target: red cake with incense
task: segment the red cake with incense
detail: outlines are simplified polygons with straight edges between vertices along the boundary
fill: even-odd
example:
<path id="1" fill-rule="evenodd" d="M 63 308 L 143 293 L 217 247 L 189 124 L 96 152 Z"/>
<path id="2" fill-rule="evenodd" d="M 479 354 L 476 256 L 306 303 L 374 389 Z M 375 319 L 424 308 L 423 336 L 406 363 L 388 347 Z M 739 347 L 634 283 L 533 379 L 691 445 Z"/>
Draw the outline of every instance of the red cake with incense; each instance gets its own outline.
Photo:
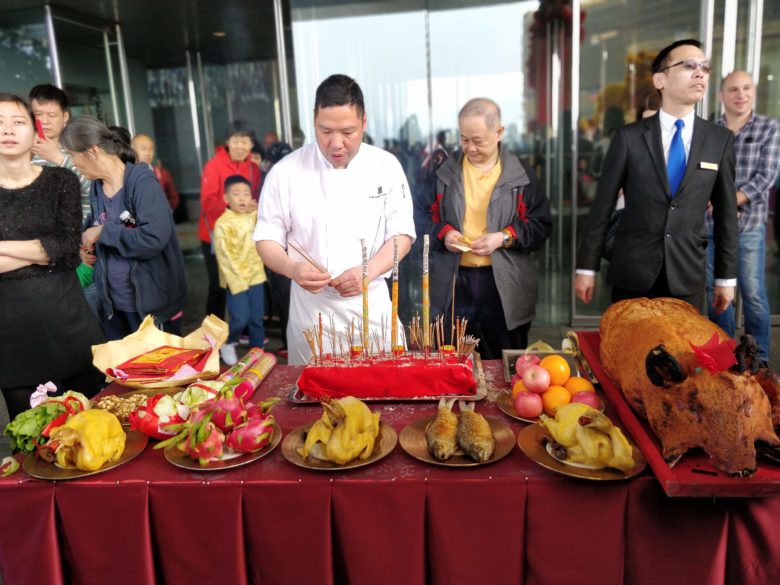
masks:
<path id="1" fill-rule="evenodd" d="M 420 353 L 412 353 L 399 356 L 373 355 L 356 359 L 326 356 L 321 363 L 314 359 L 303 371 L 298 381 L 299 390 L 309 396 L 316 398 L 352 396 L 365 399 L 434 397 L 448 395 L 473 395 L 477 393 L 477 384 L 474 374 L 473 358 L 469 357 L 462 361 L 454 354 L 442 354 L 433 351 L 427 358 Z"/>

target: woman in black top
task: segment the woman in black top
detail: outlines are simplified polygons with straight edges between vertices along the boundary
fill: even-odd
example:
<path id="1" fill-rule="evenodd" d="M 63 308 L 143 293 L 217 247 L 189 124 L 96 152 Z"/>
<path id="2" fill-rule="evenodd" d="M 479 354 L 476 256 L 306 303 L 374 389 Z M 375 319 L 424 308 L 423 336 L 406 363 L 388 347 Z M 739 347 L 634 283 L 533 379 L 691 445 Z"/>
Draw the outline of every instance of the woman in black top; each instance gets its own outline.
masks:
<path id="1" fill-rule="evenodd" d="M 91 345 L 102 343 L 104 339 L 99 326 L 84 297 L 75 270 L 79 263 L 79 244 L 82 219 L 78 178 L 71 171 L 57 167 L 42 167 L 31 164 L 31 150 L 35 133 L 33 113 L 20 97 L 0 93 L 0 384 L 11 418 L 29 407 L 29 397 L 38 385 L 52 380 L 61 392 L 72 389 L 92 396 L 98 391 L 103 376 L 92 366 Z"/>

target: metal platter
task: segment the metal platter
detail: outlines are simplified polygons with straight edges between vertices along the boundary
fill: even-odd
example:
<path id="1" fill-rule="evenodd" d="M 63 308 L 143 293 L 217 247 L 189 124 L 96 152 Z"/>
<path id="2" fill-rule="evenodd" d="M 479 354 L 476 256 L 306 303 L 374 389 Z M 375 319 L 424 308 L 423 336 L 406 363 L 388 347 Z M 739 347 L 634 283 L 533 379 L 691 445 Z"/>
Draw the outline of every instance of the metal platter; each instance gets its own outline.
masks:
<path id="1" fill-rule="evenodd" d="M 473 373 L 477 386 L 476 394 L 426 395 L 423 394 L 424 390 L 421 389 L 421 395 L 413 397 L 359 397 L 364 402 L 403 402 L 438 401 L 442 398 L 455 398 L 466 401 L 478 401 L 484 399 L 487 395 L 487 387 L 483 370 L 481 358 L 477 352 L 472 353 Z M 300 390 L 297 381 L 293 385 L 288 395 L 288 401 L 294 404 L 312 404 L 316 405 L 320 404 L 320 399 L 313 397 L 307 395 Z"/>
<path id="2" fill-rule="evenodd" d="M 546 439 L 550 439 L 549 431 L 535 423 L 524 428 L 518 435 L 518 444 L 521 450 L 532 460 L 543 467 L 550 470 L 567 476 L 596 481 L 615 481 L 628 479 L 641 473 L 647 465 L 646 461 L 639 448 L 629 439 L 634 460 L 634 466 L 625 472 L 617 469 L 609 468 L 595 468 L 573 465 L 557 459 L 550 454 L 546 447 Z"/>
<path id="3" fill-rule="evenodd" d="M 265 447 L 258 451 L 250 453 L 231 454 L 221 459 L 210 461 L 202 466 L 197 460 L 193 459 L 180 450 L 176 446 L 172 446 L 165 449 L 164 453 L 166 460 L 176 466 L 187 470 L 208 472 L 217 471 L 223 471 L 243 466 L 254 462 L 264 457 L 269 454 L 277 447 L 281 440 L 282 433 L 278 425 L 274 425 L 272 435 L 269 442 Z"/>
<path id="4" fill-rule="evenodd" d="M 319 471 L 339 471 L 358 468 L 372 464 L 382 459 L 392 452 L 398 442 L 398 437 L 394 429 L 386 423 L 380 421 L 379 433 L 375 441 L 374 448 L 370 456 L 364 460 L 356 458 L 346 464 L 340 465 L 336 463 L 311 457 L 304 459 L 298 452 L 298 448 L 303 447 L 306 435 L 313 423 L 309 423 L 296 428 L 285 437 L 282 446 L 282 452 L 285 458 L 293 464 L 307 469 Z"/>
<path id="5" fill-rule="evenodd" d="M 514 402 L 510 392 L 503 392 L 497 397 L 496 404 L 503 413 L 512 418 L 528 423 L 534 423 L 538 422 L 538 418 L 524 418 L 518 415 L 515 409 Z M 605 411 L 605 403 L 599 396 L 600 404 L 598 409 L 601 413 Z"/>
<path id="6" fill-rule="evenodd" d="M 126 438 L 125 449 L 120 458 L 115 461 L 106 464 L 98 470 L 90 471 L 61 468 L 52 463 L 47 462 L 37 457 L 33 454 L 28 454 L 22 463 L 22 467 L 26 473 L 32 477 L 39 479 L 60 481 L 87 477 L 105 472 L 122 465 L 139 455 L 144 449 L 148 442 L 148 437 L 138 431 L 126 431 Z"/>
<path id="7" fill-rule="evenodd" d="M 428 449 L 425 433 L 425 428 L 436 416 L 427 416 L 411 423 L 402 430 L 399 439 L 402 449 L 411 456 L 423 462 L 446 467 L 474 467 L 493 463 L 507 456 L 514 449 L 516 438 L 508 424 L 496 417 L 489 416 L 485 417 L 490 425 L 492 434 L 495 441 L 495 449 L 493 454 L 486 462 L 478 462 L 473 460 L 460 449 L 450 458 L 445 461 L 440 461 L 433 456 Z"/>

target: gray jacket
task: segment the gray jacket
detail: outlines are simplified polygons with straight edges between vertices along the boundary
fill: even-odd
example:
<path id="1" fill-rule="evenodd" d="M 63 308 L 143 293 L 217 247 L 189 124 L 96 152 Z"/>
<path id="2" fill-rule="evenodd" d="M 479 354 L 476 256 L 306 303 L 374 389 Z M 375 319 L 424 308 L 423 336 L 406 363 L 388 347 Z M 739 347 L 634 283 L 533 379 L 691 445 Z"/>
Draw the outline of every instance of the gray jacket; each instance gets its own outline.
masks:
<path id="1" fill-rule="evenodd" d="M 531 252 L 542 246 L 550 234 L 552 227 L 548 201 L 533 172 L 519 159 L 502 147 L 500 153 L 502 171 L 490 200 L 487 215 L 487 232 L 497 232 L 507 228 L 516 235 L 510 249 L 498 248 L 491 255 L 494 276 L 505 316 L 507 329 L 511 330 L 532 320 L 534 316 L 537 297 L 537 281 Z M 432 315 L 447 313 L 452 300 L 452 283 L 459 266 L 460 255 L 446 250 L 443 241 L 444 235 L 452 228 L 462 232 L 465 207 L 462 166 L 463 152 L 459 151 L 443 163 L 437 172 L 436 191 L 423 193 L 415 201 L 415 215 L 418 237 L 426 233 L 430 235 L 430 292 Z"/>

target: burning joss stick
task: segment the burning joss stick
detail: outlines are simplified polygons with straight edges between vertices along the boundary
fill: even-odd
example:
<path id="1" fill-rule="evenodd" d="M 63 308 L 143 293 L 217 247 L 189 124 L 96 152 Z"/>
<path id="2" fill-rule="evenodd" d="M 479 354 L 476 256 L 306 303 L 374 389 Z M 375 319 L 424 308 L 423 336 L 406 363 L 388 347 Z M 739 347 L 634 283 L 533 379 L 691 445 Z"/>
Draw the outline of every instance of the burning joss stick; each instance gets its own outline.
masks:
<path id="1" fill-rule="evenodd" d="M 322 364 L 323 358 L 323 326 L 322 315 L 320 311 L 319 315 L 318 340 L 319 352 L 319 356 L 320 364 Z"/>
<path id="2" fill-rule="evenodd" d="M 394 352 L 397 346 L 398 328 L 398 295 L 399 291 L 398 274 L 398 237 L 394 235 L 393 242 L 393 259 L 392 282 L 392 300 L 391 323 L 391 352 Z"/>
<path id="3" fill-rule="evenodd" d="M 422 307 L 423 343 L 423 351 L 427 351 L 430 346 L 430 300 L 429 277 L 429 234 L 424 234 L 422 277 Z"/>
<path id="4" fill-rule="evenodd" d="M 364 348 L 366 349 L 370 338 L 369 335 L 369 310 L 368 287 L 368 258 L 365 238 L 360 240 L 362 252 L 362 287 L 363 309 L 363 321 L 362 328 L 363 334 L 362 336 Z"/>

